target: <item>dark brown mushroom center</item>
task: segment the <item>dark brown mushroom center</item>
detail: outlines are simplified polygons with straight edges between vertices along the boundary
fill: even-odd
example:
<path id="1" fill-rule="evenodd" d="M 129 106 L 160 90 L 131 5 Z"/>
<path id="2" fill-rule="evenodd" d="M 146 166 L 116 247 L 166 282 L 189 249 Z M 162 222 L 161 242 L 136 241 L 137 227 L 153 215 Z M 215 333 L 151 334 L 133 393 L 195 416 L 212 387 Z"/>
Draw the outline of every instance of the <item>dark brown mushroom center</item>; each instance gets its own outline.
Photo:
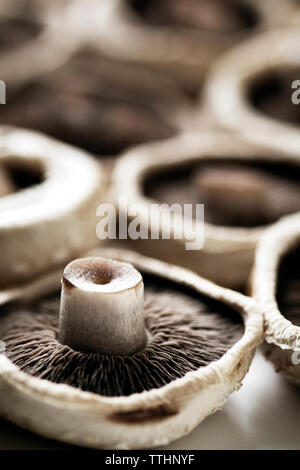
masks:
<path id="1" fill-rule="evenodd" d="M 253 227 L 266 225 L 275 221 L 285 214 L 296 212 L 300 210 L 300 189 L 299 185 L 300 169 L 295 165 L 272 163 L 262 163 L 256 162 L 250 163 L 217 160 L 193 164 L 180 164 L 171 166 L 163 170 L 153 171 L 144 178 L 143 189 L 146 195 L 162 203 L 179 204 L 180 210 L 184 211 L 184 204 L 193 204 L 193 211 L 196 204 L 204 204 L 205 221 L 212 224 L 236 227 Z"/>
<path id="2" fill-rule="evenodd" d="M 20 18 L 10 19 L 0 18 L 0 50 L 1 52 L 15 48 L 24 44 L 28 41 L 35 38 L 39 33 L 41 29 L 41 25 L 24 20 Z"/>
<path id="3" fill-rule="evenodd" d="M 246 29 L 253 28 L 259 20 L 257 12 L 246 2 L 237 0 L 128 0 L 132 9 L 146 22 L 155 26 L 184 27 L 207 31 L 212 31 L 224 33 L 230 33 Z"/>
<path id="4" fill-rule="evenodd" d="M 296 69 L 288 68 L 284 69 L 280 68 L 276 68 L 271 71 L 260 74 L 251 81 L 250 82 L 248 90 L 248 96 L 250 101 L 255 108 L 270 117 L 293 124 L 300 125 L 300 105 L 293 103 L 292 98 L 293 93 L 297 93 L 297 89 L 293 88 L 292 87 L 293 82 L 300 79 L 300 69 L 294 68 Z M 299 92 L 296 98 L 300 98 Z"/>
<path id="5" fill-rule="evenodd" d="M 277 301 L 280 312 L 290 321 L 297 326 L 300 326 L 300 249 L 296 248 L 287 253 L 282 259 L 279 267 L 277 281 Z"/>
<path id="6" fill-rule="evenodd" d="M 101 78 L 101 73 L 88 76 L 87 71 L 82 71 L 77 74 L 67 69 L 43 81 L 30 84 L 10 95 L 8 90 L 7 105 L 0 110 L 0 123 L 10 124 L 23 127 L 36 129 L 62 141 L 77 146 L 95 154 L 104 155 L 113 155 L 132 145 L 149 141 L 163 139 L 171 136 L 177 131 L 165 119 L 151 100 L 150 94 L 132 91 L 132 84 L 126 85 L 126 78 L 113 76 Z"/>
<path id="7" fill-rule="evenodd" d="M 104 285 L 108 284 L 117 277 L 119 273 L 117 268 L 103 262 L 101 264 L 92 262 L 91 263 L 79 264 L 77 269 L 72 271 L 72 281 L 66 273 L 63 278 L 71 285 L 74 278 L 80 282 L 82 280 L 86 282 L 90 282 L 97 285 Z"/>
<path id="8" fill-rule="evenodd" d="M 58 326 L 59 294 L 27 305 L 13 305 L 2 307 L 0 319 L 0 338 L 5 344 L 7 357 L 23 371 L 31 375 L 57 383 L 64 383 L 80 389 L 108 396 L 120 396 L 160 387 L 195 370 L 221 358 L 242 336 L 244 328 L 241 318 L 236 312 L 223 304 L 199 295 L 193 291 L 155 277 L 144 275 L 145 289 L 145 320 L 150 339 L 145 348 L 131 355 L 120 356 L 97 353 L 84 353 L 57 342 Z"/>

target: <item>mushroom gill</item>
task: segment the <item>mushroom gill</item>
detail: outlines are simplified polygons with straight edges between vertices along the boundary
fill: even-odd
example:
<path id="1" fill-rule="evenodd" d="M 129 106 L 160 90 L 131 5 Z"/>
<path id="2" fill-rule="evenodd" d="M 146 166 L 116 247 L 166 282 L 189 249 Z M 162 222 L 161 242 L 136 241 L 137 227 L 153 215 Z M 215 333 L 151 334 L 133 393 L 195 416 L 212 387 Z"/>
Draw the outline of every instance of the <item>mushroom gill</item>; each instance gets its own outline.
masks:
<path id="1" fill-rule="evenodd" d="M 177 94 L 172 92 L 172 86 L 167 89 L 164 85 L 164 80 L 161 81 L 151 74 L 115 63 L 103 60 L 95 54 L 81 52 L 60 69 L 38 80 L 27 83 L 17 89 L 11 91 L 7 106 L 0 112 L 0 122 L 17 126 L 38 130 L 64 142 L 77 146 L 97 155 L 113 155 L 132 145 L 149 141 L 167 138 L 176 133 L 176 129 L 169 119 L 178 98 Z"/>
<path id="2" fill-rule="evenodd" d="M 282 163 L 244 162 L 226 160 L 220 161 L 216 159 L 195 164 L 189 164 L 174 166 L 166 171 L 153 172 L 143 180 L 146 195 L 161 202 L 184 204 L 205 204 L 205 221 L 212 224 L 235 227 L 249 227 L 263 226 L 274 222 L 282 216 L 300 210 L 299 170 L 297 166 Z"/>
<path id="3" fill-rule="evenodd" d="M 0 338 L 5 344 L 7 357 L 23 371 L 31 375 L 57 383 L 63 383 L 84 390 L 107 396 L 127 396 L 134 393 L 161 387 L 186 374 L 221 358 L 243 335 L 244 328 L 241 319 L 232 309 L 221 303 L 201 295 L 172 281 L 144 273 L 143 278 L 145 285 L 145 300 L 142 312 L 147 333 L 146 343 L 140 343 L 139 349 L 129 354 L 110 354 L 99 351 L 86 352 L 62 343 L 60 327 L 62 322 L 65 328 L 70 328 L 71 323 L 77 321 L 74 304 L 85 305 L 92 301 L 92 318 L 87 310 L 78 310 L 80 325 L 74 323 L 75 336 L 84 336 L 88 321 L 95 322 L 95 329 L 100 328 L 98 349 L 103 348 L 102 341 L 109 338 L 109 322 L 111 321 L 111 331 L 118 330 L 118 322 L 122 321 L 124 315 L 131 316 L 135 323 L 137 312 L 135 307 L 130 314 L 128 307 L 128 289 L 122 290 L 108 300 L 107 296 L 111 288 L 109 280 L 98 283 L 88 280 L 88 286 L 81 284 L 84 271 L 80 270 L 80 276 L 76 275 L 75 286 L 69 276 L 62 296 L 61 311 L 64 310 L 59 322 L 60 303 L 58 294 L 23 305 L 12 304 L 2 308 L 0 323 Z M 119 320 L 110 320 L 121 303 Z M 120 295 L 125 296 L 121 302 L 117 301 Z M 63 335 L 66 343 L 70 343 L 70 339 Z M 99 295 L 97 302 L 105 302 L 97 304 L 95 295 Z M 89 334 L 84 340 L 89 341 Z M 118 334 L 122 334 L 122 328 Z M 91 288 L 93 282 L 95 287 Z"/>
<path id="4" fill-rule="evenodd" d="M 279 266 L 277 286 L 277 301 L 279 310 L 285 318 L 290 321 L 296 326 L 300 326 L 300 249 L 296 248 L 288 252 L 282 259 Z"/>

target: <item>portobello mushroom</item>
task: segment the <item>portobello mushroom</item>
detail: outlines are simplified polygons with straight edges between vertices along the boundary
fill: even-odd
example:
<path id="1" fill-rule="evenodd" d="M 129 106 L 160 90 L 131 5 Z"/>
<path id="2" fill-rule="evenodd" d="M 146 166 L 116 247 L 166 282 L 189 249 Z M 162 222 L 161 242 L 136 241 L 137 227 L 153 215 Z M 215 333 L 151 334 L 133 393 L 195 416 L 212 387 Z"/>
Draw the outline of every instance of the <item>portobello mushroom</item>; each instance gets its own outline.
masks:
<path id="1" fill-rule="evenodd" d="M 47 437 L 87 447 L 124 449 L 149 447 L 165 444 L 189 432 L 207 416 L 221 407 L 229 394 L 239 388 L 251 361 L 255 346 L 260 342 L 262 333 L 262 318 L 253 299 L 217 286 L 190 271 L 133 253 L 117 250 L 99 251 L 86 258 L 75 260 L 66 267 L 63 275 L 61 300 L 59 300 L 59 282 L 61 270 L 42 276 L 39 280 L 20 287 L 1 308 L 0 325 L 0 338 L 5 344 L 5 354 L 0 355 L 0 414 L 20 426 Z M 143 289 L 146 297 L 143 303 Z"/>
<path id="2" fill-rule="evenodd" d="M 263 348 L 266 358 L 273 363 L 276 371 L 293 384 L 300 386 L 300 299 L 299 295 L 300 277 L 299 263 L 300 259 L 300 217 L 299 213 L 284 218 L 265 232 L 258 246 L 251 283 L 254 296 L 259 303 L 264 315 L 265 337 Z"/>
<path id="3" fill-rule="evenodd" d="M 299 146 L 299 140 L 300 108 L 297 104 L 297 88 L 295 81 L 299 80 L 300 64 L 300 38 L 299 27 L 280 29 L 265 33 L 249 40 L 227 54 L 219 60 L 207 81 L 205 92 L 207 104 L 218 124 L 224 128 L 241 132 L 254 142 L 275 147 L 284 151 L 298 152 Z"/>
<path id="4" fill-rule="evenodd" d="M 288 23 L 289 19 L 296 9 L 293 2 L 286 1 L 226 0 L 156 0 L 152 1 L 144 0 L 104 0 L 99 4 L 98 39 L 106 49 L 108 54 L 116 58 L 147 65 L 164 71 L 176 78 L 184 87 L 187 91 L 193 95 L 197 92 L 203 79 L 214 60 L 235 44 L 255 34 L 259 31 Z"/>
<path id="5" fill-rule="evenodd" d="M 0 11 L 0 77 L 9 85 L 8 89 L 10 90 L 27 80 L 32 79 L 50 71 L 61 64 L 72 52 L 76 48 L 81 36 L 79 27 L 76 35 L 72 21 L 74 8 L 71 1 L 64 1 L 54 0 L 48 3 L 41 0 L 1 0 Z"/>
<path id="6" fill-rule="evenodd" d="M 116 167 L 112 179 L 115 204 L 119 207 L 119 195 L 126 196 L 128 208 L 133 204 L 143 231 L 152 231 L 147 238 L 141 236 L 134 240 L 128 239 L 123 242 L 146 255 L 154 254 L 157 258 L 182 265 L 191 269 L 219 284 L 238 289 L 244 289 L 253 260 L 255 246 L 263 230 L 282 216 L 300 210 L 299 165 L 299 156 L 279 153 L 266 147 L 250 145 L 248 141 L 242 137 L 215 131 L 195 134 L 183 134 L 163 142 L 136 147 L 122 156 Z M 163 233 L 169 230 L 169 214 L 167 210 L 175 203 L 174 212 L 184 215 L 184 204 L 192 205 L 192 221 L 189 214 L 183 219 L 189 233 L 195 233 L 195 220 L 196 204 L 204 204 L 204 246 L 200 249 L 186 249 L 186 243 L 190 241 L 185 231 L 180 238 L 176 236 L 176 227 L 171 222 L 170 239 L 165 239 Z M 156 228 L 159 235 L 155 238 L 151 234 Z M 156 205 L 164 203 L 169 206 L 165 209 Z M 121 206 L 120 213 L 127 216 Z M 132 220 L 133 216 L 128 215 L 128 219 Z"/>
<path id="7" fill-rule="evenodd" d="M 159 73 L 151 72 L 144 68 L 113 61 L 105 57 L 95 48 L 82 46 L 60 67 L 35 80 L 27 80 L 11 91 L 7 105 L 0 109 L 0 123 L 8 124 L 35 129 L 70 144 L 75 145 L 97 155 L 106 156 L 116 155 L 126 148 L 135 144 L 170 137 L 186 126 L 191 126 L 194 112 L 190 104 L 173 81 L 168 79 Z"/>
<path id="8" fill-rule="evenodd" d="M 82 250 L 95 246 L 99 243 L 95 233 L 95 219 L 96 207 L 104 198 L 106 189 L 101 165 L 85 153 L 37 133 L 20 129 L 0 126 L 0 164 L 5 172 L 11 191 L 0 198 L 0 241 L 1 247 L 0 286 L 6 288 L 28 280 L 79 254 Z"/>
<path id="9" fill-rule="evenodd" d="M 43 27 L 43 21 L 46 19 L 37 3 L 31 0 L 21 0 L 17 1 L 13 0 L 2 0 L 0 8 L 0 50 L 1 54 L 11 51 L 16 48 L 22 47 L 26 42 L 37 38 Z"/>

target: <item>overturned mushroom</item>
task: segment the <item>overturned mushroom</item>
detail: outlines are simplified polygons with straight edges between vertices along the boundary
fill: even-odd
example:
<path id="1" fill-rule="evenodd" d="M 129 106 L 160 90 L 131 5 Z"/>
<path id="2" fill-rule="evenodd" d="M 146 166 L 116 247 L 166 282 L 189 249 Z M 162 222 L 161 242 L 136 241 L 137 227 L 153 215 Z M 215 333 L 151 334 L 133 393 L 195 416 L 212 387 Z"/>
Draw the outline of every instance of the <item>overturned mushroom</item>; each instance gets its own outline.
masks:
<path id="1" fill-rule="evenodd" d="M 297 152 L 299 148 L 299 141 L 300 107 L 296 105 L 299 97 L 297 80 L 299 80 L 300 64 L 299 56 L 300 52 L 300 39 L 299 28 L 291 28 L 289 29 L 280 29 L 262 34 L 246 42 L 220 59 L 207 81 L 205 93 L 208 107 L 212 110 L 213 115 L 223 127 L 241 131 L 252 141 L 262 144 L 272 145 L 278 149 Z"/>
<path id="2" fill-rule="evenodd" d="M 37 133 L 1 126 L 0 131 L 0 163 L 9 177 L 9 181 L 14 190 L 0 198 L 0 239 L 1 249 L 0 282 L 1 287 L 13 285 L 30 278 L 73 257 L 84 249 L 95 246 L 98 242 L 95 232 L 95 209 L 104 197 L 105 188 L 101 166 L 86 154 Z"/>
<path id="3" fill-rule="evenodd" d="M 159 140 L 174 135 L 178 130 L 190 124 L 192 116 L 191 106 L 174 83 L 158 73 L 154 73 L 140 67 L 115 62 L 100 55 L 94 48 L 83 48 L 60 68 L 35 81 L 26 82 L 13 93 L 7 105 L 0 110 L 0 122 L 39 130 L 65 142 L 73 144 L 98 155 L 107 156 L 116 154 L 128 147 L 135 144 L 153 140 Z"/>
<path id="4" fill-rule="evenodd" d="M 0 11 L 0 78 L 8 84 L 10 89 L 29 79 L 39 76 L 59 66 L 72 52 L 77 46 L 77 42 L 81 36 L 79 31 L 76 38 L 72 24 L 73 9 L 71 0 L 45 2 L 41 0 L 1 0 Z M 64 40 L 68 36 L 68 41 Z"/>
<path id="5" fill-rule="evenodd" d="M 245 0 L 156 0 L 152 1 L 134 0 L 103 0 L 99 6 L 98 39 L 106 49 L 109 54 L 117 58 L 137 63 L 150 65 L 167 72 L 181 82 L 187 90 L 193 93 L 198 91 L 203 78 L 213 62 L 218 56 L 233 45 L 261 30 L 287 23 L 295 8 L 292 2 Z"/>
<path id="6" fill-rule="evenodd" d="M 265 334 L 265 342 L 263 346 L 266 358 L 273 363 L 277 371 L 294 384 L 300 385 L 300 273 L 299 268 L 300 264 L 300 215 L 296 214 L 283 219 L 266 231 L 258 246 L 252 278 L 252 286 L 253 294 L 259 303 L 264 314 Z"/>
<path id="7" fill-rule="evenodd" d="M 158 224 L 158 238 L 137 236 L 135 241 L 128 238 L 125 242 L 144 254 L 155 253 L 156 257 L 188 267 L 220 284 L 241 289 L 247 280 L 253 259 L 255 246 L 264 228 L 284 215 L 300 210 L 299 167 L 299 157 L 295 155 L 282 155 L 275 151 L 261 146 L 250 145 L 243 138 L 219 132 L 212 133 L 184 134 L 159 144 L 151 144 L 134 149 L 125 154 L 117 165 L 114 175 L 114 195 L 117 206 L 119 195 L 127 196 L 129 205 L 139 203 L 134 206 L 142 228 L 149 227 L 149 231 Z M 157 203 L 167 203 L 170 207 L 175 204 L 176 212 L 185 216 L 184 209 L 186 204 L 192 205 L 192 222 L 189 214 L 183 218 L 185 227 L 190 229 L 183 232 L 180 237 L 175 237 L 177 225 L 171 225 L 170 240 L 162 236 L 168 230 L 169 214 L 163 207 L 157 207 Z M 186 243 L 190 241 L 187 233 L 194 234 L 197 239 L 197 232 L 194 227 L 196 204 L 204 204 L 204 246 L 196 249 L 186 249 Z"/>
<path id="8" fill-rule="evenodd" d="M 0 48 L 1 54 L 22 46 L 28 41 L 36 38 L 39 34 L 42 28 L 42 16 L 39 8 L 36 8 L 38 4 L 31 1 L 26 2 L 21 0 L 19 2 L 3 0 L 0 7 Z"/>
<path id="9" fill-rule="evenodd" d="M 6 355 L 0 355 L 0 381 L 1 389 L 0 414 L 13 422 L 45 436 L 71 443 L 93 447 L 116 448 L 141 448 L 165 444 L 189 432 L 208 415 L 221 407 L 228 394 L 238 389 L 250 363 L 255 347 L 261 339 L 262 320 L 252 299 L 219 287 L 201 278 L 192 272 L 129 252 L 101 250 L 100 255 L 77 260 L 67 266 L 63 275 L 61 301 L 59 303 L 58 278 L 61 271 L 45 276 L 15 292 L 8 304 L 2 305 L 0 321 L 0 339 L 5 343 Z M 146 297 L 143 303 L 143 289 Z"/>

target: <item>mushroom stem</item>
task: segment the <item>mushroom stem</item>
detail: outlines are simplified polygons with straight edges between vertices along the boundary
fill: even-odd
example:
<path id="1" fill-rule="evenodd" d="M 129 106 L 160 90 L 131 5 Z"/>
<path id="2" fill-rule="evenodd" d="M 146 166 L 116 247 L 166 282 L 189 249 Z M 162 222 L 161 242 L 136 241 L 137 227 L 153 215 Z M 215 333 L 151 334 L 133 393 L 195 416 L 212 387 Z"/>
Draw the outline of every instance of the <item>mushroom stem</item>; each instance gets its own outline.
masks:
<path id="1" fill-rule="evenodd" d="M 5 168 L 2 166 L 0 166 L 0 197 L 1 197 L 14 193 L 16 190 L 15 184 L 14 184 Z"/>
<path id="2" fill-rule="evenodd" d="M 144 303 L 143 296 L 144 288 L 141 274 L 130 264 L 109 259 L 93 257 L 74 260 L 66 266 L 63 274 L 59 320 L 59 341 L 76 350 L 88 352 L 103 352 L 101 353 L 127 355 L 144 348 L 147 341 L 143 307 Z"/>
<path id="3" fill-rule="evenodd" d="M 231 168 L 219 165 L 219 167 L 209 167 L 199 172 L 196 176 L 196 183 L 198 186 L 203 204 L 209 204 L 211 208 L 224 214 L 230 213 L 233 216 L 242 217 L 252 217 L 258 212 L 262 204 L 264 204 L 268 181 L 265 180 L 259 172 L 252 170 L 246 171 L 237 167 Z"/>

